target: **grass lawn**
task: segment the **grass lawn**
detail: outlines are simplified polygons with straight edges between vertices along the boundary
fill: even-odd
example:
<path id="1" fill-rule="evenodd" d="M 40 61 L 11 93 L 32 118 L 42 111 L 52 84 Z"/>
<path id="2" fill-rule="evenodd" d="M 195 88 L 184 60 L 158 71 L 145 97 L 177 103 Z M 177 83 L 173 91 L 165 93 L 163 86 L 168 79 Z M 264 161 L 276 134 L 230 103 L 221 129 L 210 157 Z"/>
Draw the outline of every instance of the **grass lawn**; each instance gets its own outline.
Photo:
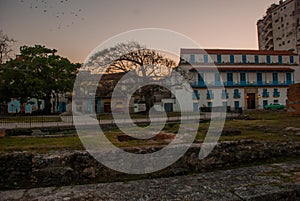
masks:
<path id="1" fill-rule="evenodd" d="M 60 117 L 58 116 L 12 116 L 10 117 L 0 117 L 0 123 L 25 123 L 42 122 L 60 122 L 62 121 Z"/>
<path id="2" fill-rule="evenodd" d="M 140 119 L 149 118 L 148 115 L 149 114 L 143 113 L 134 113 L 129 115 L 132 117 L 130 118 L 135 119 Z M 112 114 L 108 114 L 108 113 L 106 114 L 98 114 L 97 117 L 98 120 L 109 120 L 113 119 L 113 118 Z M 176 117 L 181 116 L 181 113 L 179 112 L 171 112 L 166 114 L 168 115 L 166 116 L 171 117 Z M 158 113 L 153 115 L 155 116 L 153 117 L 158 116 L 156 117 L 161 117 L 161 114 Z M 125 115 L 121 114 L 118 114 L 121 118 L 123 115 L 125 119 Z"/>
<path id="3" fill-rule="evenodd" d="M 221 136 L 220 141 L 248 139 L 270 141 L 300 141 L 300 136 L 290 131 L 285 131 L 285 128 L 290 127 L 296 127 L 300 128 L 300 116 L 292 116 L 280 111 L 253 111 L 244 113 L 244 119 L 227 120 L 225 124 L 226 129 L 240 130 L 242 134 L 234 136 Z M 80 139 L 76 136 L 68 137 L 36 138 L 28 137 L 8 137 L 0 138 L 0 152 L 15 151 L 29 151 L 46 152 L 49 150 L 83 150 L 84 148 L 81 143 Z M 136 146 L 145 146 L 166 144 L 170 141 L 158 140 L 133 140 L 122 142 L 118 142 L 117 136 L 122 133 L 117 129 L 105 131 L 105 134 L 110 141 L 116 145 L 121 147 Z M 199 124 L 198 134 L 196 140 L 200 142 L 204 140 L 207 130 L 209 126 L 209 122 L 204 122 Z M 175 123 L 165 125 L 164 132 L 176 134 L 180 125 Z"/>
<path id="4" fill-rule="evenodd" d="M 0 138 L 0 152 L 13 151 L 29 151 L 46 152 L 50 150 L 79 150 L 83 149 L 83 145 L 81 143 L 80 139 L 77 137 L 68 137 L 52 138 L 20 137 L 7 137 L 3 138 Z"/>

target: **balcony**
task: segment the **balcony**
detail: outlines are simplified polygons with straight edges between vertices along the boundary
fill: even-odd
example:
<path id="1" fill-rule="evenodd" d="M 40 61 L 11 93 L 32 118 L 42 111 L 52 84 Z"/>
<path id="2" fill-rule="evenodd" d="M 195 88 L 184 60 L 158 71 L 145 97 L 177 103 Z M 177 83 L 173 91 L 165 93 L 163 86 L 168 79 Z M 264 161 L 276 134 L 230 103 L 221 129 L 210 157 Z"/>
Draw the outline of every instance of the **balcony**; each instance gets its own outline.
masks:
<path id="1" fill-rule="evenodd" d="M 265 98 L 269 98 L 269 92 L 263 92 L 262 97 Z"/>
<path id="2" fill-rule="evenodd" d="M 259 82 L 253 81 L 251 82 L 247 81 L 243 81 L 241 82 L 224 82 L 224 87 L 265 87 L 269 86 L 272 87 L 277 86 L 281 86 L 286 87 L 295 83 L 292 81 L 274 82 L 258 81 Z M 189 84 L 191 84 L 191 87 L 196 88 L 203 88 L 217 86 L 221 86 L 222 83 L 214 83 L 214 82 L 206 84 L 205 82 L 193 82 Z"/>
<path id="3" fill-rule="evenodd" d="M 271 45 L 273 45 L 273 37 L 267 37 L 266 40 L 266 44 L 265 42 L 266 46 Z"/>
<path id="4" fill-rule="evenodd" d="M 238 99 L 242 97 L 241 96 L 240 92 L 236 93 L 234 93 L 233 96 L 234 99 Z"/>
<path id="5" fill-rule="evenodd" d="M 224 85 L 229 86 L 234 86 L 234 82 L 232 81 L 228 81 L 224 83 Z"/>
<path id="6" fill-rule="evenodd" d="M 207 99 L 210 100 L 214 99 L 214 94 L 212 93 L 207 93 Z"/>
<path id="7" fill-rule="evenodd" d="M 273 92 L 273 97 L 276 98 L 280 97 L 280 92 L 276 91 L 277 92 Z"/>
<path id="8" fill-rule="evenodd" d="M 229 96 L 228 92 L 222 92 L 221 98 L 224 99 L 228 99 L 229 97 Z"/>
<path id="9" fill-rule="evenodd" d="M 223 83 L 220 81 L 215 81 L 215 85 L 213 86 L 222 86 Z"/>

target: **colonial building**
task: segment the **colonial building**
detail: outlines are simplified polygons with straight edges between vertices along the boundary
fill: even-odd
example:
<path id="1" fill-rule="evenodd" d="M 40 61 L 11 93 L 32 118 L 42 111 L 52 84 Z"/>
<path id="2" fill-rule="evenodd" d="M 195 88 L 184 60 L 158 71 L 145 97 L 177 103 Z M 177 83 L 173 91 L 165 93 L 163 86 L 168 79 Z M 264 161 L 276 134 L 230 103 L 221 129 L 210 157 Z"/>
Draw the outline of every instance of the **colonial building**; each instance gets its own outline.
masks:
<path id="1" fill-rule="evenodd" d="M 195 112 L 202 107 L 213 107 L 213 98 L 221 98 L 223 106 L 230 107 L 231 110 L 242 108 L 243 110 L 252 109 L 262 109 L 267 105 L 271 103 L 277 103 L 286 105 L 287 99 L 287 88 L 297 80 L 299 81 L 299 56 L 289 51 L 272 51 L 250 50 L 227 50 L 209 49 L 205 50 L 195 49 L 181 49 L 181 59 L 180 66 L 182 69 L 189 67 L 192 75 L 189 80 L 194 92 L 194 103 L 193 107 Z M 220 94 L 216 94 L 212 89 L 217 88 L 224 84 L 224 89 Z"/>
<path id="2" fill-rule="evenodd" d="M 278 4 L 273 4 L 268 8 L 264 17 L 257 22 L 258 37 L 259 45 L 259 49 L 264 50 L 288 50 L 293 51 L 300 54 L 300 0 L 280 0 Z"/>

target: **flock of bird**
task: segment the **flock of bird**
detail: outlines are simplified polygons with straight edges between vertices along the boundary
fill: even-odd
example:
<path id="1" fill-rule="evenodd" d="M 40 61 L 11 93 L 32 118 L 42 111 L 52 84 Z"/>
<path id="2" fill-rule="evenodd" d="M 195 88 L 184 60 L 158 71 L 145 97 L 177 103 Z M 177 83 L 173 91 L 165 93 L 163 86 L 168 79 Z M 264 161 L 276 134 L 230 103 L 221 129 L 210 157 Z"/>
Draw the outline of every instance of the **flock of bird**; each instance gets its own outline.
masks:
<path id="1" fill-rule="evenodd" d="M 85 20 L 85 19 L 82 15 L 82 8 L 75 7 L 73 3 L 72 3 L 68 0 L 33 0 L 30 2 L 24 0 L 20 0 L 20 2 L 24 4 L 28 4 L 29 2 L 29 8 L 42 13 L 51 17 L 56 21 L 55 26 L 57 27 L 49 28 L 49 31 L 54 31 L 52 30 L 57 29 L 59 30 L 71 27 L 73 25 L 80 20 L 81 21 Z"/>

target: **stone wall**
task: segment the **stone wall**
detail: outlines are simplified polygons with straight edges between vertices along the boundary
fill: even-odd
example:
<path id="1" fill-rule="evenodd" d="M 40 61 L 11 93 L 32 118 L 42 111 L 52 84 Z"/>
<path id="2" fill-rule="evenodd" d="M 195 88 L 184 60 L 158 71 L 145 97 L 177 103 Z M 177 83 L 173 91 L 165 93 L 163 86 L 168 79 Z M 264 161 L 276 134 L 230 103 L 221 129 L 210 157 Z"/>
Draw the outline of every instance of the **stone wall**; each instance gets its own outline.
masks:
<path id="1" fill-rule="evenodd" d="M 300 153 L 300 142 L 293 142 L 277 143 L 244 140 L 240 141 L 224 142 L 218 144 L 213 151 L 207 158 L 199 161 L 198 156 L 201 145 L 196 143 L 189 149 L 181 159 L 169 167 L 155 173 L 143 175 L 130 175 L 118 172 L 107 168 L 95 160 L 85 151 L 74 151 L 54 152 L 43 154 L 24 152 L 5 153 L 0 155 L 0 190 L 8 189 L 31 188 L 37 187 L 56 186 L 104 182 L 158 177 L 162 177 L 187 174 L 197 172 L 208 171 L 214 169 L 230 167 L 243 164 L 250 164 L 254 162 L 265 161 L 271 159 L 278 159 L 282 157 L 299 157 Z M 125 148 L 129 151 L 138 153 L 153 152 L 162 147 L 152 147 L 150 148 Z"/>

